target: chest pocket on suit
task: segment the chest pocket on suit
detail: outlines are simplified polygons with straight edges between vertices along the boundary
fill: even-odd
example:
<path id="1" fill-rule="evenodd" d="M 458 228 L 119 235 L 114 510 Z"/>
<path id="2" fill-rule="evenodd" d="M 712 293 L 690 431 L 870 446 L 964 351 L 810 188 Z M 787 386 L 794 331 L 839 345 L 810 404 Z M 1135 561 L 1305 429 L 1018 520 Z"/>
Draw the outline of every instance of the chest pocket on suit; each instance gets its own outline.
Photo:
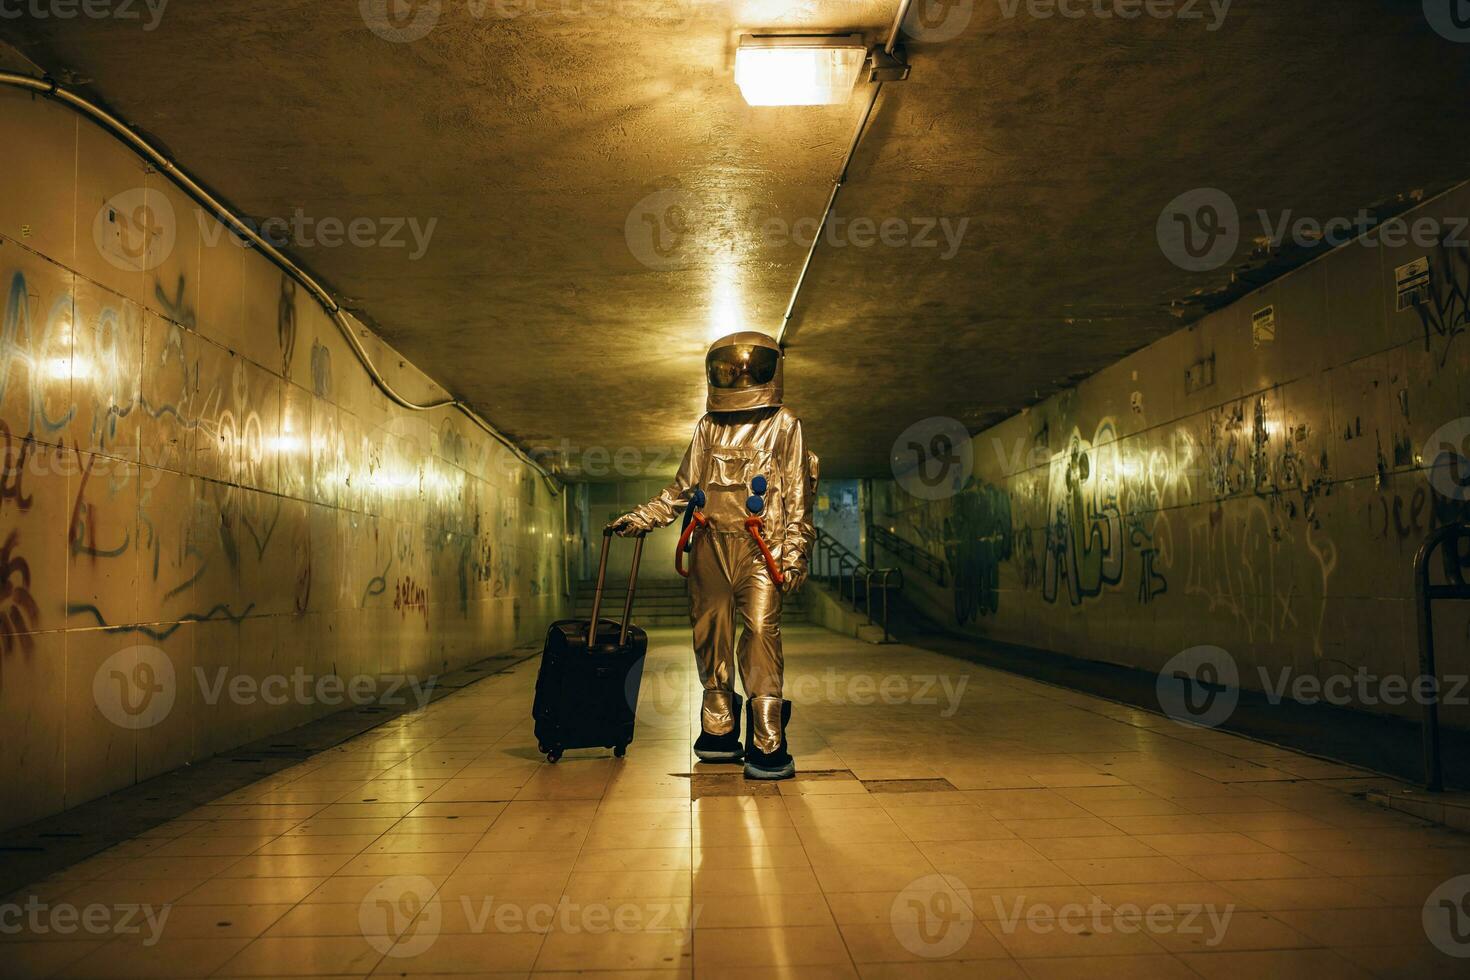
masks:
<path id="1" fill-rule="evenodd" d="M 765 475 L 768 481 L 774 481 L 775 475 L 772 471 L 772 458 L 770 453 L 759 450 L 734 447 L 716 447 L 711 451 L 708 484 L 711 488 L 738 489 L 743 493 L 748 493 L 751 480 L 758 475 Z"/>

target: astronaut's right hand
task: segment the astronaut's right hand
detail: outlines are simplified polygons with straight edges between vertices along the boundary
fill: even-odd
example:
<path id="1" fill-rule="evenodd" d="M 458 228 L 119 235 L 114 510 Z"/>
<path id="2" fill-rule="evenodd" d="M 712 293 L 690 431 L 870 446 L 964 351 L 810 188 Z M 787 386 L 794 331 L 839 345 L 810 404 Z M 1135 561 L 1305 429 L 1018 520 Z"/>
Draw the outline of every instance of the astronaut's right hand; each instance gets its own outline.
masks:
<path id="1" fill-rule="evenodd" d="M 630 512 L 616 519 L 608 525 L 617 535 L 624 537 L 630 537 L 649 532 L 652 528 L 649 522 L 635 513 Z"/>

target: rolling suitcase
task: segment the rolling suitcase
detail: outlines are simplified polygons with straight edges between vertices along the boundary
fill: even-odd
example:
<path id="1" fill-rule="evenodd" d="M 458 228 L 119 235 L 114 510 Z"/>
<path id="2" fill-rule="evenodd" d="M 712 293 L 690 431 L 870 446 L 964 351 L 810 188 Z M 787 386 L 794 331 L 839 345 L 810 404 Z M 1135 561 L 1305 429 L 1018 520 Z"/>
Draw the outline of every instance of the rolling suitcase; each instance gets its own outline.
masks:
<path id="1" fill-rule="evenodd" d="M 548 632 L 536 684 L 533 712 L 535 736 L 548 761 L 555 763 L 568 748 L 606 747 L 622 758 L 633 738 L 636 709 L 647 646 L 647 633 L 630 622 L 643 543 L 642 534 L 635 538 L 633 558 L 621 622 L 599 619 L 612 530 L 604 531 L 590 620 L 567 619 L 553 623 Z M 589 624 L 597 623 L 592 642 L 588 644 Z"/>

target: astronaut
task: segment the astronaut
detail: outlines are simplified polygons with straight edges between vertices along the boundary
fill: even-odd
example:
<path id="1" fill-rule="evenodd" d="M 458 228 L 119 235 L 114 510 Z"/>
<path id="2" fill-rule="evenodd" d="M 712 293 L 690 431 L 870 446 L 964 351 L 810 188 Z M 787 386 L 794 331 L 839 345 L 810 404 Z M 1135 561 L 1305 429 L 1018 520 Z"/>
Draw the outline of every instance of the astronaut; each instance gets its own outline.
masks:
<path id="1" fill-rule="evenodd" d="M 693 748 L 703 762 L 743 762 L 747 779 L 783 779 L 795 774 L 785 735 L 792 704 L 782 698 L 783 664 L 780 624 L 783 595 L 796 591 L 805 580 L 815 531 L 812 516 L 818 476 L 818 458 L 806 450 L 800 420 L 783 405 L 783 353 L 774 340 L 759 332 L 739 332 L 714 341 L 706 355 L 707 412 L 698 423 L 674 481 L 656 497 L 613 522 L 618 534 L 630 535 L 671 524 L 691 505 L 699 508 L 708 524 L 692 534 L 689 579 L 690 611 L 696 660 L 702 686 L 701 733 Z M 741 698 L 735 693 L 732 664 L 736 659 L 746 697 L 745 750 L 739 737 Z M 736 615 L 743 627 L 737 648 L 735 637 Z M 771 561 L 762 551 L 756 534 L 765 541 Z"/>

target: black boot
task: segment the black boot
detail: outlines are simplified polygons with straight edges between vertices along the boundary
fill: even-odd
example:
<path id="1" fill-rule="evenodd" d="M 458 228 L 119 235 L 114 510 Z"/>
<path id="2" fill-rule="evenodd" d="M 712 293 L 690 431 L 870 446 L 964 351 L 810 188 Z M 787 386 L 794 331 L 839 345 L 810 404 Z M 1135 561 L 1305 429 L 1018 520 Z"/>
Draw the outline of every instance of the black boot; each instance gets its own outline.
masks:
<path id="1" fill-rule="evenodd" d="M 737 763 L 741 761 L 744 754 L 739 735 L 739 723 L 742 700 L 738 694 L 732 694 L 732 726 L 729 732 L 717 735 L 702 730 L 694 745 L 694 752 L 702 762 L 713 763 Z"/>
<path id="2" fill-rule="evenodd" d="M 762 705 L 756 705 L 756 699 L 752 699 L 747 705 L 746 720 L 746 751 L 744 774 L 747 779 L 776 780 L 790 778 L 795 775 L 794 761 L 789 754 L 785 732 L 791 716 L 792 705 L 789 700 L 782 700 L 780 706 L 780 743 L 774 752 L 767 753 L 760 750 L 755 739 L 756 710 Z M 763 698 L 762 701 L 776 700 Z"/>

